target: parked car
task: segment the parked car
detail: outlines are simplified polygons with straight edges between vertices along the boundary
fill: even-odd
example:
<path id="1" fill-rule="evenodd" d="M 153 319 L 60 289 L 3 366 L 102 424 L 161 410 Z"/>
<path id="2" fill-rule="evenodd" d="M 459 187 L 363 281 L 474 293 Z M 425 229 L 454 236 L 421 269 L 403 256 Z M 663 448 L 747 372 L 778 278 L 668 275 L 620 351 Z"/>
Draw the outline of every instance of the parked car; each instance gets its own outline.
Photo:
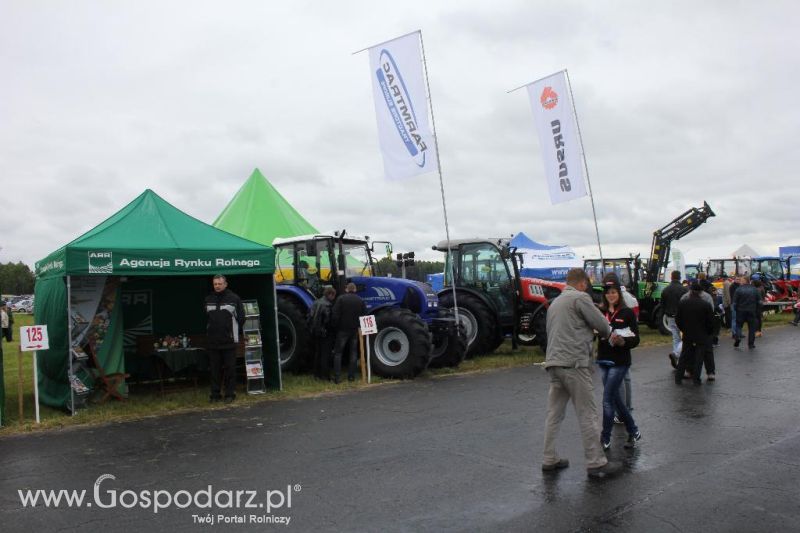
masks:
<path id="1" fill-rule="evenodd" d="M 32 313 L 34 308 L 34 300 L 23 300 L 12 304 L 10 306 L 11 311 L 17 313 Z"/>

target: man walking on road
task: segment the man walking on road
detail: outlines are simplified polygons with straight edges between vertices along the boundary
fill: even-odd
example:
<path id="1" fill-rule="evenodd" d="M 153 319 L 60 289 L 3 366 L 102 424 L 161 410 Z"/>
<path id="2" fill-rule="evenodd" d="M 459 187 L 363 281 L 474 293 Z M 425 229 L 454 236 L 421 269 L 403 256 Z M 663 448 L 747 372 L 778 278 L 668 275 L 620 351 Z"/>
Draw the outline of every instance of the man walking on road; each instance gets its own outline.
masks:
<path id="1" fill-rule="evenodd" d="M 592 377 L 592 348 L 595 331 L 599 332 L 601 338 L 609 338 L 611 333 L 609 323 L 593 303 L 592 299 L 586 291 L 589 286 L 589 278 L 581 268 L 573 268 L 567 274 L 565 290 L 555 299 L 548 309 L 546 326 L 548 341 L 545 365 L 550 381 L 544 443 L 542 470 L 547 472 L 569 467 L 569 461 L 558 457 L 555 447 L 555 440 L 565 415 L 567 401 L 572 400 L 580 426 L 587 468 L 589 477 L 604 478 L 620 471 L 620 463 L 608 463 L 601 446 L 598 413 L 595 401 Z"/>
<path id="2" fill-rule="evenodd" d="M 761 295 L 757 288 L 750 283 L 749 277 L 743 275 L 742 280 L 742 284 L 736 291 L 733 298 L 732 303 L 736 315 L 737 327 L 737 335 L 734 342 L 734 347 L 738 347 L 742 338 L 744 322 L 748 324 L 748 348 L 751 349 L 755 348 L 755 334 L 757 327 L 757 313 L 761 300 Z"/>
<path id="3" fill-rule="evenodd" d="M 688 296 L 680 300 L 675 320 L 680 330 L 683 334 L 683 345 L 675 376 L 675 384 L 681 384 L 685 372 L 688 368 L 695 384 L 701 384 L 701 372 L 711 344 L 714 325 L 714 316 L 713 311 L 701 295 L 706 294 L 699 283 L 695 281 Z M 712 360 L 710 365 L 706 364 L 707 379 L 712 382 L 715 378 L 715 371 Z"/>

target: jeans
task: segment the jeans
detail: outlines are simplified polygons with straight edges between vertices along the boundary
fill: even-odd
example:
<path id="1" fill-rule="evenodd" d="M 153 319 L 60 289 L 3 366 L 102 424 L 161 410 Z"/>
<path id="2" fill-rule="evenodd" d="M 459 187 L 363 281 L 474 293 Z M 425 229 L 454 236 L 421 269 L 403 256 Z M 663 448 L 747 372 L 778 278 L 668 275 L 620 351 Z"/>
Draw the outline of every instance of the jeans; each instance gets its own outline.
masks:
<path id="1" fill-rule="evenodd" d="M 620 386 L 630 366 L 621 366 L 601 366 L 602 377 L 602 381 L 604 385 L 603 398 L 603 420 L 601 438 L 602 442 L 608 442 L 613 428 L 613 420 L 615 411 L 619 413 L 629 435 L 633 435 L 637 433 L 638 429 L 630 413 L 620 395 Z"/>
<path id="2" fill-rule="evenodd" d="M 743 326 L 746 321 L 748 328 L 748 346 L 754 346 L 755 340 L 755 333 L 757 326 L 757 321 L 756 312 L 747 310 L 740 310 L 737 314 L 737 337 L 741 337 L 743 332 Z"/>
<path id="3" fill-rule="evenodd" d="M 673 348 L 672 352 L 677 356 L 680 356 L 682 345 L 681 334 L 674 317 L 667 317 L 667 323 L 668 327 L 672 334 L 672 342 Z"/>
<path id="4" fill-rule="evenodd" d="M 731 326 L 732 334 L 733 338 L 737 338 L 740 334 L 740 328 L 737 322 L 737 313 L 735 308 L 731 305 Z"/>
<path id="5" fill-rule="evenodd" d="M 352 380 L 355 376 L 355 371 L 357 363 L 358 345 L 358 330 L 350 331 L 338 331 L 336 337 L 333 353 L 334 359 L 334 374 L 336 381 L 340 380 L 341 366 L 343 352 L 347 349 L 348 357 L 348 379 Z"/>
<path id="6" fill-rule="evenodd" d="M 625 404 L 629 411 L 633 411 L 632 402 L 632 395 L 631 376 L 630 367 L 628 367 L 628 370 L 623 378 L 623 382 L 619 389 L 620 393 L 620 398 Z M 619 416 L 619 413 L 614 413 L 618 416 Z"/>

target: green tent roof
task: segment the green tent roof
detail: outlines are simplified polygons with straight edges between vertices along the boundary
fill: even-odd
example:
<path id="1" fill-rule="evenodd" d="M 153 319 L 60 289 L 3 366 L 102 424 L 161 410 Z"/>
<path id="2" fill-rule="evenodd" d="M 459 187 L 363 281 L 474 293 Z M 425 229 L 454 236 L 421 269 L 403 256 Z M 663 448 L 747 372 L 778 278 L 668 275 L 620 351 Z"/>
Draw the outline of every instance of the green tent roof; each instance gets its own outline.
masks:
<path id="1" fill-rule="evenodd" d="M 278 237 L 286 238 L 295 236 L 320 233 L 268 182 L 259 169 L 255 170 L 214 222 L 215 227 L 256 242 L 269 245 Z"/>
<path id="2" fill-rule="evenodd" d="M 177 275 L 270 273 L 274 272 L 274 252 L 272 248 L 236 236 L 204 223 L 179 210 L 148 189 L 114 215 L 36 264 L 37 278 L 66 275 Z"/>

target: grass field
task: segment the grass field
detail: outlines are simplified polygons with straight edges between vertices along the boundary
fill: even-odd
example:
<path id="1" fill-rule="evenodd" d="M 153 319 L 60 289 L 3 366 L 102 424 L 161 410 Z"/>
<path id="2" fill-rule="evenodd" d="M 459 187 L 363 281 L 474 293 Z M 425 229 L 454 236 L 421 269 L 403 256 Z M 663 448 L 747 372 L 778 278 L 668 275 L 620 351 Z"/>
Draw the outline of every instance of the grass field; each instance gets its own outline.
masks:
<path id="1" fill-rule="evenodd" d="M 111 401 L 104 404 L 92 404 L 90 408 L 79 411 L 75 416 L 69 416 L 62 411 L 44 405 L 40 407 L 41 424 L 35 424 L 34 419 L 32 351 L 24 354 L 22 364 L 24 420 L 20 423 L 17 398 L 18 368 L 18 327 L 32 324 L 32 315 L 15 315 L 15 341 L 9 344 L 3 340 L 5 396 L 6 401 L 4 427 L 0 429 L 0 435 L 4 435 L 71 426 L 97 424 L 191 411 L 227 408 L 220 404 L 209 405 L 207 385 L 201 383 L 196 390 L 188 382 L 185 388 L 162 395 L 157 390 L 132 387 L 129 399 L 123 402 Z M 317 380 L 309 375 L 283 374 L 283 391 L 250 396 L 243 393 L 240 386 L 235 405 L 247 405 L 267 401 L 302 398 L 324 394 L 333 394 L 398 382 L 375 377 L 372 384 L 350 383 L 334 384 Z M 537 348 L 522 347 L 512 351 L 511 342 L 507 341 L 492 354 L 464 361 L 459 368 L 431 369 L 424 372 L 419 378 L 434 379 L 445 376 L 498 369 L 529 366 L 544 361 L 543 353 Z M 661 336 L 657 331 L 643 326 L 640 332 L 641 346 L 670 345 L 670 337 Z M 793 315 L 787 313 L 779 315 L 771 314 L 765 317 L 765 329 L 787 324 Z"/>

